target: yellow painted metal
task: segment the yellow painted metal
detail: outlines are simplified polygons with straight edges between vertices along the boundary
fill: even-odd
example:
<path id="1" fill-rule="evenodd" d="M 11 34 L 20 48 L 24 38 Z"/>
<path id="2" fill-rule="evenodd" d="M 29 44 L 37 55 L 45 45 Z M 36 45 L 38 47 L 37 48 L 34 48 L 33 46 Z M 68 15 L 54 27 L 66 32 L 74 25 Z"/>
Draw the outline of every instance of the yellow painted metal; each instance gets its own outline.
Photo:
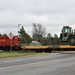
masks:
<path id="1" fill-rule="evenodd" d="M 47 46 L 21 46 L 22 49 L 47 49 L 49 47 Z"/>
<path id="2" fill-rule="evenodd" d="M 65 45 L 59 46 L 60 49 L 70 49 L 75 48 L 75 46 Z"/>

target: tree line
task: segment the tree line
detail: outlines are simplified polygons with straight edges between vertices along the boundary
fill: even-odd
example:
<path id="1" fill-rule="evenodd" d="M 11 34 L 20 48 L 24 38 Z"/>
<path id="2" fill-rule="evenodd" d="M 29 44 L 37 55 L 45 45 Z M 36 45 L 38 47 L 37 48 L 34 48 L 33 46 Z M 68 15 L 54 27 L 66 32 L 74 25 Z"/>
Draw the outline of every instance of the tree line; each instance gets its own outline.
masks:
<path id="1" fill-rule="evenodd" d="M 43 45 L 54 45 L 59 44 L 59 39 L 57 34 L 54 34 L 54 38 L 51 34 L 52 33 L 46 33 L 46 28 L 44 27 L 40 24 L 33 23 L 32 36 L 32 37 L 28 34 L 26 32 L 23 26 L 22 27 L 19 32 L 19 37 L 20 43 L 28 45 L 33 41 L 38 41 L 39 42 Z"/>

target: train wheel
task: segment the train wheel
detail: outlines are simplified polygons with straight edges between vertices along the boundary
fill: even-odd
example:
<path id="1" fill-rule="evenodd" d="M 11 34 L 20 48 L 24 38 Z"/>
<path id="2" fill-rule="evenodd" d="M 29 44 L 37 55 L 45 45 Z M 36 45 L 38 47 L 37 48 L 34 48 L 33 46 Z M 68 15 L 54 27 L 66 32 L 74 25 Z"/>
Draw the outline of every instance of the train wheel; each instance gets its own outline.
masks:
<path id="1" fill-rule="evenodd" d="M 69 37 L 68 41 L 69 45 L 75 45 L 75 36 L 70 36 L 72 37 Z"/>

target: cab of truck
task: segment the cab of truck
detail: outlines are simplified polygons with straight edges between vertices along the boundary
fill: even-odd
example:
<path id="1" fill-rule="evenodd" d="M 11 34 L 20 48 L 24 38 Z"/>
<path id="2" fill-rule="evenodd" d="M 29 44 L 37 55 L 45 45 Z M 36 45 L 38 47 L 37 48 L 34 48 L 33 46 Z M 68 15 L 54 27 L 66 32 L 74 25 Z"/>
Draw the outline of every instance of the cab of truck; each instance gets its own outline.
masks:
<path id="1" fill-rule="evenodd" d="M 73 33 L 72 30 L 72 28 L 68 26 L 63 26 L 60 36 L 60 40 L 63 41 L 67 41 L 68 36 Z"/>

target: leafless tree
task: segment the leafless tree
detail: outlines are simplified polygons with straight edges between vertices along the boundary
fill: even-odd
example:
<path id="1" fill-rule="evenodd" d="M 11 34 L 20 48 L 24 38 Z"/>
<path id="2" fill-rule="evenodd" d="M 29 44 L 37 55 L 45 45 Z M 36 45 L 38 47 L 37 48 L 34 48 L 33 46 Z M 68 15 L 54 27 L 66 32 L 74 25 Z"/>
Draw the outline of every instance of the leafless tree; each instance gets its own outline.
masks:
<path id="1" fill-rule="evenodd" d="M 33 40 L 35 40 L 41 42 L 42 42 L 43 39 L 46 33 L 46 28 L 44 27 L 40 24 L 33 23 L 33 27 L 32 36 Z"/>

